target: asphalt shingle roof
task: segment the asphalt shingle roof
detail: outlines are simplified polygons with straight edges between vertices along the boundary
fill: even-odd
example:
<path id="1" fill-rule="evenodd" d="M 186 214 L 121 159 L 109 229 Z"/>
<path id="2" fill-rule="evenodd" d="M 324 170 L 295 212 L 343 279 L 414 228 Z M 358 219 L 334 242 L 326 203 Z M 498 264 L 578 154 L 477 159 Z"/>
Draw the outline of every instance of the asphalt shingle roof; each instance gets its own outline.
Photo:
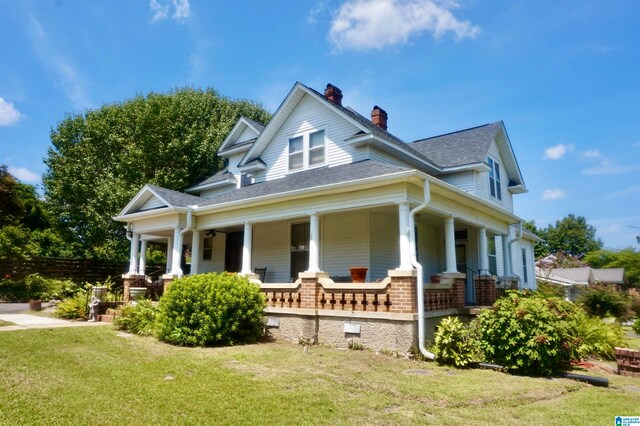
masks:
<path id="1" fill-rule="evenodd" d="M 420 140 L 415 141 L 410 144 L 414 149 L 440 167 L 452 167 L 478 163 L 484 161 L 491 144 L 495 139 L 497 133 L 501 126 L 501 122 L 496 122 L 481 126 Z"/>
<path id="2" fill-rule="evenodd" d="M 196 196 L 172 190 L 149 184 L 148 187 L 155 192 L 172 206 L 179 207 L 184 207 L 202 202 L 203 198 Z"/>
<path id="3" fill-rule="evenodd" d="M 262 131 L 265 127 L 266 126 L 256 121 L 246 117 L 243 117 L 243 118 L 254 126 L 258 132 L 262 132 Z"/>
<path id="4" fill-rule="evenodd" d="M 233 174 L 229 173 L 228 169 L 224 169 L 219 171 L 210 177 L 199 183 L 187 189 L 189 191 L 199 187 L 217 182 L 230 178 L 234 178 Z"/>
<path id="5" fill-rule="evenodd" d="M 384 164 L 369 160 L 332 167 L 323 167 L 292 174 L 278 179 L 258 183 L 214 196 L 213 198 L 202 199 L 198 206 L 206 206 L 266 196 L 275 195 L 292 191 L 307 189 L 349 181 L 387 175 L 410 170 L 406 168 Z"/>

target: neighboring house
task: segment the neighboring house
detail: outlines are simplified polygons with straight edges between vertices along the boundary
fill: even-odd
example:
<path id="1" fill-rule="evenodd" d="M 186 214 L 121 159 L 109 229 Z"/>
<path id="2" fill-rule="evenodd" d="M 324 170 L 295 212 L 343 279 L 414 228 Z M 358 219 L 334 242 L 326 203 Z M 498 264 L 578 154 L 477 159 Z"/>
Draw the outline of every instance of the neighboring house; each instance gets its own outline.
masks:
<path id="1" fill-rule="evenodd" d="M 270 317 L 278 316 L 278 324 L 296 308 L 313 309 L 317 317 L 331 310 L 330 318 L 361 318 L 370 322 L 374 318 L 402 322 L 412 331 L 418 311 L 415 284 L 425 284 L 426 311 L 443 311 L 492 302 L 497 285 L 536 289 L 533 247 L 536 237 L 522 228 L 522 219 L 513 214 L 513 196 L 527 191 L 503 122 L 497 122 L 408 143 L 388 132 L 388 114 L 376 105 L 368 119 L 342 104 L 342 92 L 329 84 L 323 94 L 296 82 L 270 121 L 264 125 L 242 117 L 219 148 L 218 155 L 227 160 L 227 168 L 182 193 L 146 184 L 114 220 L 126 223 L 131 240 L 129 278 L 144 275 L 146 243 L 152 241 L 168 243 L 167 281 L 187 273 L 235 271 L 257 280 L 256 270 L 264 274 L 263 291 L 268 294 Z M 367 268 L 367 284 L 337 283 L 355 266 Z M 191 248 L 190 271 L 183 271 L 183 255 L 187 246 Z M 315 334 L 322 334 L 323 321 L 316 321 Z M 314 295 L 313 300 L 303 297 L 307 287 Z"/>
<path id="2" fill-rule="evenodd" d="M 575 301 L 583 290 L 589 285 L 600 284 L 615 284 L 621 286 L 625 284 L 624 268 L 598 269 L 594 269 L 589 267 L 569 268 L 553 268 L 548 266 L 544 259 L 537 262 L 535 270 L 538 281 L 544 281 L 564 287 L 566 300 Z"/>

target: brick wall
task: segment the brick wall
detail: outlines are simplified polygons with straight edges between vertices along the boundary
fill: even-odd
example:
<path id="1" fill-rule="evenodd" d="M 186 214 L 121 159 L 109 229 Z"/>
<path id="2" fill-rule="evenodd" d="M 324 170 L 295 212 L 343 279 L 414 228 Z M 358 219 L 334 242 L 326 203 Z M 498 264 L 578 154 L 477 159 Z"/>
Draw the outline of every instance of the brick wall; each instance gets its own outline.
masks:
<path id="1" fill-rule="evenodd" d="M 497 291 L 495 279 L 491 276 L 486 277 L 482 276 L 475 279 L 475 285 L 476 305 L 481 306 L 490 306 L 494 303 L 498 296 Z"/>
<path id="2" fill-rule="evenodd" d="M 618 373 L 621 375 L 636 377 L 640 377 L 640 350 L 636 350 L 624 348 L 615 348 L 615 352 L 616 360 L 618 368 Z"/>

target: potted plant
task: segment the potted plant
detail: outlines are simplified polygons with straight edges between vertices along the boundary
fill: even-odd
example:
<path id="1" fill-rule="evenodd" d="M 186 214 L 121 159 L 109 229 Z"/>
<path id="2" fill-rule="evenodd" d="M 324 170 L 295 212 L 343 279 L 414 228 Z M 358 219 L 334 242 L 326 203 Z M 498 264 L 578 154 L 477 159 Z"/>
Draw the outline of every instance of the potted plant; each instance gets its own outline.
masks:
<path id="1" fill-rule="evenodd" d="M 42 299 L 45 295 L 46 290 L 45 279 L 36 273 L 30 275 L 25 278 L 25 287 L 27 292 L 29 309 L 33 311 L 38 311 L 42 309 Z"/>

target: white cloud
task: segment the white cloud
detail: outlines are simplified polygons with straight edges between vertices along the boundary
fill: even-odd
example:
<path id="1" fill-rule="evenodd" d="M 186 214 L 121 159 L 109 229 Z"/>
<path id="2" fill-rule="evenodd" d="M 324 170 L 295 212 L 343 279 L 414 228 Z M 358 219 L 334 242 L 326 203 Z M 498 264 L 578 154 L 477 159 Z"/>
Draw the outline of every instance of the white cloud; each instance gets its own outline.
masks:
<path id="1" fill-rule="evenodd" d="M 37 55 L 41 62 L 54 71 L 54 82 L 78 108 L 86 108 L 92 105 L 85 93 L 85 84 L 83 80 L 72 65 L 65 59 L 52 42 L 49 36 L 35 17 L 31 16 L 30 35 Z"/>
<path id="2" fill-rule="evenodd" d="M 558 144 L 558 145 L 545 149 L 544 153 L 545 153 L 543 158 L 546 159 L 557 160 L 564 156 L 565 154 L 573 149 L 572 145 Z"/>
<path id="3" fill-rule="evenodd" d="M 149 5 L 153 13 L 152 22 L 156 22 L 170 17 L 172 19 L 178 22 L 184 22 L 190 15 L 190 7 L 189 0 L 151 0 Z"/>
<path id="4" fill-rule="evenodd" d="M 40 176 L 24 167 L 15 167 L 9 166 L 7 170 L 14 176 L 21 181 L 25 182 L 36 183 L 40 182 Z"/>
<path id="5" fill-rule="evenodd" d="M 593 159 L 597 159 L 602 157 L 602 154 L 597 150 L 587 150 L 582 153 L 582 155 L 584 158 Z"/>
<path id="6" fill-rule="evenodd" d="M 457 39 L 466 38 L 475 38 L 481 29 L 468 21 L 460 20 L 453 15 L 452 10 L 459 7 L 458 3 L 452 0 L 347 0 L 340 8 L 337 15 L 332 22 L 329 34 L 329 39 L 333 45 L 340 49 L 353 49 L 357 50 L 376 49 L 381 49 L 387 46 L 406 43 L 411 36 L 424 32 L 430 32 L 434 38 L 439 38 L 448 33 L 453 33 Z"/>
<path id="7" fill-rule="evenodd" d="M 542 196 L 543 201 L 544 200 L 552 200 L 561 199 L 566 197 L 566 195 L 565 191 L 558 189 L 548 189 L 546 190 L 545 190 Z"/>
<path id="8" fill-rule="evenodd" d="M 589 168 L 581 170 L 584 175 L 608 175 L 623 174 L 635 171 L 640 169 L 640 165 L 621 165 L 612 163 L 607 161 L 603 161 L 602 164 Z"/>
<path id="9" fill-rule="evenodd" d="M 5 101 L 1 96 L 0 98 L 0 126 L 10 126 L 17 123 L 24 115 L 19 112 L 14 106 L 13 103 Z"/>

